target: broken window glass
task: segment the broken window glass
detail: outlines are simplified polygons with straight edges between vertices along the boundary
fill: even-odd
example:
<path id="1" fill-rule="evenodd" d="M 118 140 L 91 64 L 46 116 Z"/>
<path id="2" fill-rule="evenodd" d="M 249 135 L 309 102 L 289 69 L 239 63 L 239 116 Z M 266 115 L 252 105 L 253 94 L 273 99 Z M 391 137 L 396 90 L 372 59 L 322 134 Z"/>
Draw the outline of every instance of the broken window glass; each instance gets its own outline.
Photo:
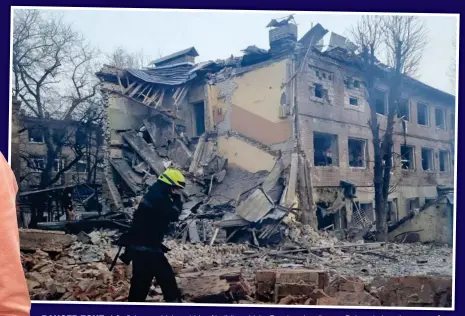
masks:
<path id="1" fill-rule="evenodd" d="M 428 126 L 429 124 L 429 110 L 427 105 L 426 104 L 419 103 L 418 102 L 417 107 L 418 125 Z"/>
<path id="2" fill-rule="evenodd" d="M 366 168 L 367 161 L 366 140 L 354 139 L 350 139 L 349 137 L 348 143 L 349 165 L 351 167 Z"/>
<path id="3" fill-rule="evenodd" d="M 64 163 L 63 159 L 55 159 L 53 167 L 53 171 L 56 172 L 58 172 L 63 169 L 64 165 Z"/>
<path id="4" fill-rule="evenodd" d="M 75 137 L 76 139 L 76 145 L 80 146 L 84 146 L 87 145 L 88 141 L 87 134 L 82 130 L 77 130 L 76 133 Z"/>
<path id="5" fill-rule="evenodd" d="M 194 105 L 195 118 L 196 136 L 200 136 L 204 134 L 205 130 L 205 117 L 204 104 L 205 103 L 201 102 Z"/>
<path id="6" fill-rule="evenodd" d="M 314 96 L 318 98 L 323 98 L 325 94 L 325 90 L 324 90 L 322 85 L 320 84 L 315 84 L 314 87 Z"/>
<path id="7" fill-rule="evenodd" d="M 449 156 L 449 152 L 447 151 L 440 151 L 439 154 L 439 164 L 440 170 L 441 172 L 445 172 L 449 171 L 449 161 L 450 163 Z"/>
<path id="8" fill-rule="evenodd" d="M 53 134 L 53 140 L 55 144 L 61 144 L 65 142 L 66 140 L 67 133 L 65 129 L 53 129 L 52 136 Z"/>
<path id="9" fill-rule="evenodd" d="M 359 203 L 359 207 L 360 209 L 366 216 L 371 222 L 375 221 L 375 217 L 373 203 Z"/>
<path id="10" fill-rule="evenodd" d="M 313 137 L 314 143 L 314 166 L 337 166 L 338 164 L 337 136 L 335 135 L 315 132 Z"/>
<path id="11" fill-rule="evenodd" d="M 352 97 L 350 97 L 349 100 L 350 105 L 354 106 L 358 106 L 359 105 L 358 98 Z"/>
<path id="12" fill-rule="evenodd" d="M 409 211 L 414 211 L 414 210 L 419 208 L 420 206 L 419 198 L 418 197 L 416 198 L 412 198 L 408 199 L 408 203 Z"/>
<path id="13" fill-rule="evenodd" d="M 360 88 L 360 82 L 358 80 L 354 80 L 353 83 L 353 87 L 356 88 Z"/>
<path id="14" fill-rule="evenodd" d="M 445 115 L 444 110 L 440 108 L 436 108 L 435 111 L 435 119 L 436 127 L 440 129 L 445 130 Z"/>
<path id="15" fill-rule="evenodd" d="M 316 209 L 316 213 L 318 228 L 318 230 L 334 230 L 336 226 L 337 222 L 337 218 L 336 214 L 326 212 L 326 211 L 329 207 L 328 203 L 322 202 L 315 204 L 317 205 Z"/>
<path id="16" fill-rule="evenodd" d="M 76 163 L 76 172 L 80 173 L 84 173 L 88 172 L 88 169 L 87 162 L 81 160 Z"/>
<path id="17" fill-rule="evenodd" d="M 401 159 L 402 169 L 406 169 L 413 170 L 414 168 L 414 147 L 412 146 L 405 145 L 401 145 Z"/>
<path id="18" fill-rule="evenodd" d="M 45 157 L 39 156 L 30 156 L 30 163 L 33 170 L 34 171 L 42 171 L 45 167 Z"/>
<path id="19" fill-rule="evenodd" d="M 393 199 L 395 200 L 389 201 L 387 203 L 387 222 L 391 222 L 392 223 L 397 221 L 398 217 L 397 203 L 397 199 Z"/>
<path id="20" fill-rule="evenodd" d="M 407 121 L 410 121 L 410 105 L 408 99 L 402 98 L 399 100 L 398 107 L 398 117 L 403 119 Z"/>
<path id="21" fill-rule="evenodd" d="M 387 112 L 387 106 L 386 108 L 387 101 L 386 92 L 381 90 L 376 89 L 374 98 L 375 102 L 376 111 L 378 114 L 385 115 Z"/>
<path id="22" fill-rule="evenodd" d="M 38 128 L 31 128 L 29 129 L 28 130 L 29 142 L 34 143 L 42 143 L 44 142 L 44 138 L 42 130 Z"/>
<path id="23" fill-rule="evenodd" d="M 431 203 L 436 199 L 434 198 L 425 198 L 425 205 Z"/>
<path id="24" fill-rule="evenodd" d="M 433 157 L 433 149 L 423 148 L 421 149 L 422 161 L 422 169 L 425 171 L 430 171 L 434 170 Z"/>

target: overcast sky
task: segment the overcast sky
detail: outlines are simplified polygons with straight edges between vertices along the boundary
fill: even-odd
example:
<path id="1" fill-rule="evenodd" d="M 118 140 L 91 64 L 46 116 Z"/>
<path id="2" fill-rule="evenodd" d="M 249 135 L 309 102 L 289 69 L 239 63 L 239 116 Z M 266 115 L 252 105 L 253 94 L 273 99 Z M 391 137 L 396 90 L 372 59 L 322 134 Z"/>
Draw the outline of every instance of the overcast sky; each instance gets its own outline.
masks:
<path id="1" fill-rule="evenodd" d="M 242 12 L 226 11 L 155 11 L 91 10 L 73 10 L 61 11 L 66 21 L 71 23 L 94 45 L 100 48 L 103 53 L 111 53 L 116 47 L 120 46 L 132 52 L 143 50 L 144 54 L 154 59 L 192 46 L 196 48 L 199 54 L 197 61 L 213 60 L 228 57 L 232 54 L 241 56 L 241 50 L 250 45 L 255 45 L 261 48 L 269 49 L 267 25 L 271 19 L 285 17 L 289 12 L 257 11 Z M 425 50 L 419 72 L 418 79 L 436 88 L 452 93 L 452 85 L 447 73 L 455 51 L 452 43 L 456 33 L 458 18 L 454 16 L 421 16 L 429 33 L 428 45 Z M 349 28 L 356 23 L 361 15 L 349 14 L 328 14 L 299 12 L 294 15 L 298 26 L 299 39 L 314 25 L 319 23 L 328 30 L 347 36 Z"/>

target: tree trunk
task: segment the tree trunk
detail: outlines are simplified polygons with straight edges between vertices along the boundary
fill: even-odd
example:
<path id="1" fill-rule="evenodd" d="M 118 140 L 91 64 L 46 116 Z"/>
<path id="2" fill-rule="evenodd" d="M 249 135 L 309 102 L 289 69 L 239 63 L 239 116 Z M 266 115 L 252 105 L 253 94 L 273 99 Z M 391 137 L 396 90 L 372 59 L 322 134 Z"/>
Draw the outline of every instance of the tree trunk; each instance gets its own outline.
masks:
<path id="1" fill-rule="evenodd" d="M 376 229 L 379 241 L 387 241 L 387 222 L 386 203 L 386 199 L 383 194 L 384 190 L 383 163 L 383 159 L 379 130 L 378 120 L 376 110 L 375 101 L 373 97 L 374 93 L 374 80 L 369 81 L 369 91 L 370 119 L 370 126 L 373 138 L 374 156 L 374 164 L 373 168 L 374 176 L 373 180 L 375 192 L 375 202 L 376 224 Z"/>

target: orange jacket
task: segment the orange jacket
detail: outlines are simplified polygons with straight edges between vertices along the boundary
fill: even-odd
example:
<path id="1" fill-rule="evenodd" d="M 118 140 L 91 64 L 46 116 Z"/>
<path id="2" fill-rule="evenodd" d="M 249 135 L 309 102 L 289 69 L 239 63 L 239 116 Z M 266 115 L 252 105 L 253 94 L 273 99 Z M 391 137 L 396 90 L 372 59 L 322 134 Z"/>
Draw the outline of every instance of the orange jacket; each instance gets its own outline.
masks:
<path id="1" fill-rule="evenodd" d="M 31 304 L 26 281 L 21 263 L 19 236 L 16 211 L 16 197 L 18 190 L 18 186 L 13 172 L 4 156 L 0 152 L 0 257 L 0 316 L 23 316 L 30 315 L 30 310 Z"/>

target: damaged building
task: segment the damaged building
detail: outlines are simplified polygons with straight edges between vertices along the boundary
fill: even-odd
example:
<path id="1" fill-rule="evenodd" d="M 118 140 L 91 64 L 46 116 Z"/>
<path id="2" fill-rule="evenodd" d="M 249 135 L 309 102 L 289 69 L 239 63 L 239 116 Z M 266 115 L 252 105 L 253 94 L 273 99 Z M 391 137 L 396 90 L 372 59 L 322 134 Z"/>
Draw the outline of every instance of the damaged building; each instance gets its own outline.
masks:
<path id="1" fill-rule="evenodd" d="M 120 69 L 106 65 L 97 75 L 101 79 L 106 105 L 106 166 L 105 173 L 108 201 L 115 210 L 125 206 L 124 195 L 137 196 L 170 164 L 182 169 L 207 188 L 204 192 L 214 204 L 230 204 L 241 215 L 234 220 L 261 219 L 277 206 L 286 209 L 298 206 L 301 210 L 299 216 L 306 216 L 314 228 L 328 229 L 366 228 L 375 221 L 374 205 L 372 136 L 368 124 L 370 112 L 362 86 L 362 76 L 354 51 L 356 47 L 345 38 L 316 25 L 298 40 L 296 25 L 291 18 L 278 22 L 274 20 L 269 24 L 269 50 L 251 46 L 245 48 L 243 56 L 214 61 L 196 63 L 197 51 L 192 47 L 154 61 L 146 69 Z M 401 114 L 396 125 L 391 190 L 388 203 L 388 221 L 393 224 L 443 193 L 442 189 L 453 187 L 454 114 L 455 97 L 407 77 L 403 94 Z M 381 82 L 377 88 L 376 102 L 381 131 L 386 123 L 388 87 Z M 215 196 L 215 186 L 226 178 L 230 181 L 223 193 Z M 250 205 L 262 206 L 261 214 L 247 214 Z M 347 191 L 356 188 L 356 193 L 348 196 Z M 247 198 L 251 204 L 243 203 Z"/>
<path id="2" fill-rule="evenodd" d="M 19 131 L 20 168 L 21 172 L 20 183 L 22 192 L 38 189 L 41 173 L 45 166 L 47 159 L 47 147 L 44 137 L 43 130 L 46 126 L 52 130 L 52 137 L 54 145 L 63 147 L 58 157 L 55 161 L 52 172 L 52 177 L 70 165 L 77 156 L 76 148 L 82 149 L 83 153 L 81 159 L 75 163 L 66 171 L 61 175 L 59 180 L 54 183 L 54 186 L 63 186 L 77 183 L 90 182 L 88 178 L 93 178 L 94 170 L 99 182 L 101 181 L 103 152 L 102 151 L 102 142 L 103 142 L 101 130 L 96 126 L 90 126 L 74 120 L 42 119 L 22 115 L 20 119 L 21 127 Z"/>
<path id="3" fill-rule="evenodd" d="M 183 209 L 178 222 L 171 227 L 165 242 L 170 250 L 166 255 L 175 272 L 185 302 L 245 304 L 317 305 L 450 307 L 452 303 L 452 248 L 435 243 L 450 244 L 452 235 L 453 201 L 454 97 L 408 78 L 402 115 L 406 129 L 396 124 L 394 167 L 389 207 L 389 236 L 393 242 L 365 242 L 363 238 L 375 222 L 371 133 L 367 124 L 369 112 L 352 44 L 339 35 L 329 32 L 318 23 L 299 39 L 297 26 L 291 17 L 269 23 L 269 49 L 248 46 L 242 56 L 197 63 L 198 51 L 192 47 L 154 61 L 144 69 L 124 69 L 106 65 L 97 74 L 104 100 L 103 185 L 102 213 L 79 221 L 54 223 L 43 230 L 20 230 L 22 258 L 31 298 L 37 300 L 86 301 L 126 301 L 132 269 L 117 260 L 118 248 L 115 242 L 129 226 L 135 209 L 149 186 L 170 166 L 181 169 L 186 177 Z M 386 86 L 380 85 L 377 104 L 381 125 L 385 124 L 387 99 Z M 147 297 L 147 301 L 158 302 L 163 298 L 155 280 Z"/>
<path id="4" fill-rule="evenodd" d="M 64 214 L 64 195 L 71 194 L 71 200 L 79 201 L 78 205 L 74 205 L 75 211 L 85 212 L 97 210 L 98 201 L 96 192 L 100 190 L 103 171 L 103 154 L 102 147 L 103 141 L 101 128 L 94 123 L 69 119 L 65 120 L 50 117 L 42 118 L 28 116 L 21 107 L 21 102 L 15 99 L 13 101 L 11 142 L 12 146 L 12 168 L 17 179 L 20 191 L 18 198 L 19 213 L 18 220 L 21 227 L 44 224 L 66 218 Z M 50 174 L 46 178 L 49 184 L 41 188 L 42 178 L 47 171 L 47 163 L 50 158 L 49 150 L 57 152 L 50 170 Z M 51 132 L 51 144 L 46 142 L 45 133 L 46 128 Z"/>

